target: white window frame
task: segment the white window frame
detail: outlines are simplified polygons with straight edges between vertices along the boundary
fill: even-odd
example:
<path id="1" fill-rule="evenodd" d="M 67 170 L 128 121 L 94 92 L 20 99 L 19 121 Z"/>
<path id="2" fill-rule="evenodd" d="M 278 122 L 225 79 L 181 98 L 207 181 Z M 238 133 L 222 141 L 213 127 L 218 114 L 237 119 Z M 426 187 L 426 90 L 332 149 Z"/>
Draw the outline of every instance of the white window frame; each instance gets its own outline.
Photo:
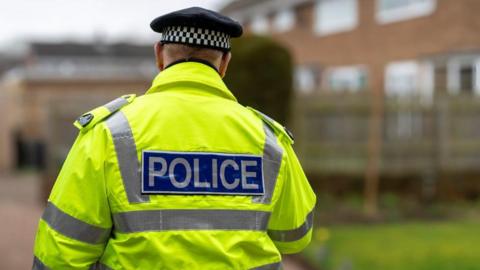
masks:
<path id="1" fill-rule="evenodd" d="M 270 26 L 268 17 L 265 15 L 255 15 L 251 21 L 251 24 L 250 24 L 252 32 L 256 34 L 264 34 L 268 33 Z"/>
<path id="2" fill-rule="evenodd" d="M 302 66 L 297 66 L 294 71 L 294 76 L 295 88 L 299 93 L 306 94 L 310 94 L 314 92 L 318 87 L 318 70 L 315 68 L 311 66 L 305 65 L 300 65 Z"/>
<path id="3" fill-rule="evenodd" d="M 390 62 L 385 66 L 384 83 L 385 95 L 390 98 L 394 97 L 399 98 L 418 97 L 426 105 L 430 104 L 432 100 L 434 92 L 434 64 L 427 61 L 419 61 L 411 59 L 413 60 L 405 60 Z M 405 76 L 413 75 L 413 89 L 396 89 L 390 86 L 392 85 L 391 78 L 396 76 L 400 77 Z M 393 75 L 392 73 L 397 73 L 397 75 Z M 410 70 L 413 70 L 410 75 Z"/>
<path id="4" fill-rule="evenodd" d="M 279 10 L 274 16 L 272 25 L 274 30 L 278 32 L 285 32 L 290 30 L 295 26 L 296 20 L 296 16 L 295 11 L 291 8 L 284 8 L 286 9 Z"/>
<path id="5" fill-rule="evenodd" d="M 420 65 L 417 61 L 413 60 L 406 60 L 402 61 L 396 61 L 388 63 L 385 67 L 385 81 L 384 79 L 385 87 L 385 91 L 387 96 L 401 96 L 399 97 L 407 96 L 418 95 L 420 91 L 420 82 L 419 77 L 420 69 Z M 411 88 L 402 88 L 404 89 L 397 88 L 398 82 L 394 81 L 400 78 L 404 79 L 408 77 L 412 80 L 411 84 L 412 84 Z M 393 78 L 394 82 L 392 82 Z"/>
<path id="6" fill-rule="evenodd" d="M 324 86 L 330 91 L 333 92 L 358 92 L 363 91 L 368 88 L 368 69 L 363 65 L 354 65 L 350 66 L 341 66 L 328 68 L 326 72 L 326 77 L 327 75 L 325 82 L 327 85 Z M 348 74 L 347 76 L 353 76 L 357 75 L 357 84 L 355 87 L 337 88 L 332 86 L 332 82 L 335 76 L 340 76 L 337 74 Z M 361 79 L 360 75 L 364 77 L 364 85 L 361 85 L 359 80 Z"/>
<path id="7" fill-rule="evenodd" d="M 397 22 L 430 15 L 436 10 L 437 0 L 422 0 L 425 2 L 411 2 L 417 0 L 404 0 L 409 3 L 404 7 L 400 7 L 389 10 L 382 10 L 382 2 L 387 0 L 376 0 L 376 21 L 381 24 L 385 24 Z"/>
<path id="8" fill-rule="evenodd" d="M 354 29 L 358 26 L 359 17 L 358 0 L 317 0 L 314 7 L 314 29 L 315 33 L 321 36 L 331 35 L 337 33 L 350 31 Z M 340 23 L 336 23 L 339 25 L 333 25 L 327 26 L 322 23 L 322 13 L 329 12 L 324 10 L 328 2 L 333 3 L 337 3 L 340 1 L 351 1 L 353 5 L 353 14 L 350 14 L 352 17 L 350 21 L 345 21 Z"/>
<path id="9" fill-rule="evenodd" d="M 477 57 L 474 62 L 474 73 L 475 71 L 474 80 L 474 91 L 475 95 L 479 96 L 480 94 L 480 57 Z"/>
<path id="10" fill-rule="evenodd" d="M 447 61 L 447 84 L 448 92 L 452 94 L 459 94 L 461 90 L 461 77 L 460 72 L 462 67 L 468 66 L 472 66 L 474 71 L 473 80 L 473 91 L 476 95 L 480 95 L 480 56 L 475 57 L 471 56 L 467 56 L 465 57 L 454 57 Z"/>

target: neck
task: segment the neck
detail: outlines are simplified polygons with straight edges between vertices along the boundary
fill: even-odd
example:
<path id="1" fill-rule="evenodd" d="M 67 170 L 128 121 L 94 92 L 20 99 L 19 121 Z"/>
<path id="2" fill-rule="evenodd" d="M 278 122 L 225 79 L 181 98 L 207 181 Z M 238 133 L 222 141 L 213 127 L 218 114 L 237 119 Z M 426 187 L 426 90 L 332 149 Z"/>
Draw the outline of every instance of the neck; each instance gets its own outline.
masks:
<path id="1" fill-rule="evenodd" d="M 219 70 L 219 67 L 210 62 L 210 61 L 198 58 L 192 57 L 188 58 L 185 58 L 179 59 L 172 61 L 166 65 L 164 69 L 166 69 L 172 66 L 180 63 L 189 62 L 196 62 L 204 64 L 214 69 L 218 74 Z"/>

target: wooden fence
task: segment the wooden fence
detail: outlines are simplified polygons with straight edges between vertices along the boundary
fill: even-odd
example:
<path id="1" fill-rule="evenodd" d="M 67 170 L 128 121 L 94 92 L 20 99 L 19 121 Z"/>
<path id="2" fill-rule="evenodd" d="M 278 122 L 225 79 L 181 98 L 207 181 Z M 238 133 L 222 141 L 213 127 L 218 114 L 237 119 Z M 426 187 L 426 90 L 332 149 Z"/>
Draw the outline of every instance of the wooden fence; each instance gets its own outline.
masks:
<path id="1" fill-rule="evenodd" d="M 429 100 L 418 98 L 386 99 L 383 106 L 382 125 L 381 159 L 380 174 L 385 175 L 421 175 L 448 172 L 480 172 L 480 98 L 469 96 L 443 96 Z M 367 95 L 320 95 L 312 97 L 297 97 L 293 107 L 294 116 L 293 120 L 298 152 L 308 173 L 364 175 L 368 160 L 367 146 L 371 105 L 371 98 Z"/>

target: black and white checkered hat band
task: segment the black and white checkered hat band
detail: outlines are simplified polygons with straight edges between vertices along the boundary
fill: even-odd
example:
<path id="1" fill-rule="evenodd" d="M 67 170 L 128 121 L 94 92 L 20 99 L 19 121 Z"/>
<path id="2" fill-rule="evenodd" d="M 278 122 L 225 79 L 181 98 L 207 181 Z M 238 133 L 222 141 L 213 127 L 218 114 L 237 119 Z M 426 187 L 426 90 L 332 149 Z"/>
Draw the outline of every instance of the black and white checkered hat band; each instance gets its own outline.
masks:
<path id="1" fill-rule="evenodd" d="M 217 31 L 212 30 L 193 27 L 181 26 L 171 26 L 165 28 L 162 33 L 161 42 L 172 43 L 179 43 L 197 46 L 215 48 L 223 50 L 230 50 L 230 37 L 228 34 Z"/>

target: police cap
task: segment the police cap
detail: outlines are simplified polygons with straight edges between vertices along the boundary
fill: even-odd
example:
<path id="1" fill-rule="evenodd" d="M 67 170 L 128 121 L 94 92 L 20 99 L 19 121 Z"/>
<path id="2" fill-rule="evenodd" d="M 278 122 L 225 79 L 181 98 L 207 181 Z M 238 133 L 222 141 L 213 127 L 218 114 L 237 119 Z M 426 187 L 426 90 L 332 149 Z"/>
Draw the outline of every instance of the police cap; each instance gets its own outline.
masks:
<path id="1" fill-rule="evenodd" d="M 154 31 L 162 34 L 160 42 L 165 43 L 176 43 L 194 46 L 211 48 L 226 51 L 230 50 L 230 38 L 240 37 L 243 32 L 242 26 L 237 22 L 230 18 L 213 11 L 198 7 L 193 7 L 185 9 L 179 10 L 159 17 L 153 20 L 150 25 Z"/>

